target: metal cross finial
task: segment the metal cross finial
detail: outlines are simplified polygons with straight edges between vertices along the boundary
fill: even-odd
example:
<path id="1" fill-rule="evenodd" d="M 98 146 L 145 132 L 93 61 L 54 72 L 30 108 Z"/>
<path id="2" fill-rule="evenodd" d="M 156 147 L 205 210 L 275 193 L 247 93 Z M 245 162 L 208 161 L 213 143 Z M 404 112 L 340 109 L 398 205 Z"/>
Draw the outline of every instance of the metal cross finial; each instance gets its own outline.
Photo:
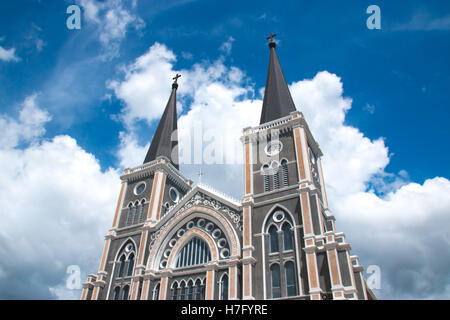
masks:
<path id="1" fill-rule="evenodd" d="M 201 178 L 204 174 L 204 173 L 200 168 L 200 170 L 197 174 L 199 177 L 199 185 L 201 182 Z"/>
<path id="2" fill-rule="evenodd" d="M 273 39 L 276 35 L 277 34 L 274 34 L 270 33 L 270 37 L 269 35 L 266 39 L 268 39 L 269 40 L 270 38 L 270 42 L 274 42 Z"/>
<path id="3" fill-rule="evenodd" d="M 176 83 L 177 83 L 178 78 L 182 77 L 181 76 L 181 75 L 177 73 L 175 77 L 173 79 L 175 84 Z"/>

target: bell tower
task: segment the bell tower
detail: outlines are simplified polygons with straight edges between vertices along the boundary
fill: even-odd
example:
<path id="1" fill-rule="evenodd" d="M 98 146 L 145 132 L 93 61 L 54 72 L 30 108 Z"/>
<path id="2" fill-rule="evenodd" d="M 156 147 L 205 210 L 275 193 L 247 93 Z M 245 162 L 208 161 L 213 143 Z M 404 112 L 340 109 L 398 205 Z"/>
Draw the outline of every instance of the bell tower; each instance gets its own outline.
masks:
<path id="1" fill-rule="evenodd" d="M 148 258 L 151 238 L 155 233 L 155 227 L 192 187 L 192 181 L 186 178 L 179 172 L 178 153 L 176 97 L 178 86 L 177 80 L 181 76 L 177 74 L 173 79 L 172 90 L 163 114 L 156 130 L 143 164 L 137 167 L 125 169 L 121 179 L 121 189 L 111 229 L 105 237 L 105 243 L 98 273 L 89 275 L 87 281 L 83 286 L 82 299 L 91 300 L 100 300 L 109 299 L 120 300 L 148 298 L 150 281 L 144 274 L 146 262 Z"/>
<path id="2" fill-rule="evenodd" d="M 335 233 L 335 219 L 328 207 L 321 160 L 322 152 L 312 134 L 302 113 L 296 109 L 280 65 L 276 51 L 276 44 L 273 40 L 275 34 L 268 36 L 270 54 L 268 71 L 261 115 L 260 126 L 244 128 L 242 139 L 244 150 L 243 244 L 243 299 L 256 299 L 300 298 L 317 300 L 322 299 L 367 299 L 365 284 L 357 257 L 350 257 L 351 246 L 346 242 L 344 233 Z"/>

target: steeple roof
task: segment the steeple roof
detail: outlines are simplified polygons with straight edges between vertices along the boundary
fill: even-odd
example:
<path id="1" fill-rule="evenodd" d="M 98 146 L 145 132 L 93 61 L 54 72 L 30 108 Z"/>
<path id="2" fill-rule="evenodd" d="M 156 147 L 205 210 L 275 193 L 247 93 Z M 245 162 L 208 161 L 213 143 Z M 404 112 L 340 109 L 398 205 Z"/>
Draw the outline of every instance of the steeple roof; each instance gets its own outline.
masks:
<path id="1" fill-rule="evenodd" d="M 264 96 L 262 111 L 260 120 L 260 124 L 266 123 L 288 115 L 296 109 L 285 79 L 281 67 L 275 50 L 276 44 L 273 40 L 274 35 L 271 35 L 269 44 L 270 52 L 269 65 Z"/>
<path id="2" fill-rule="evenodd" d="M 176 96 L 176 92 L 178 87 L 177 80 L 179 76 L 178 74 L 174 79 L 175 80 L 172 86 L 172 91 L 167 104 L 156 131 L 144 161 L 146 163 L 155 160 L 158 156 L 166 156 L 176 168 L 179 169 L 178 146 L 177 123 Z"/>

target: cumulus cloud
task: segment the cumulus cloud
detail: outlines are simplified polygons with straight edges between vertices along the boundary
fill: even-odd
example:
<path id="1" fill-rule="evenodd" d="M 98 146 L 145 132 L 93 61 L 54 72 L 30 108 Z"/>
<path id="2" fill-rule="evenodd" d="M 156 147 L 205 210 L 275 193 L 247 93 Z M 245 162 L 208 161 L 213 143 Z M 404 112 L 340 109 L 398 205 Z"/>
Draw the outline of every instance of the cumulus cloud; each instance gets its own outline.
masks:
<path id="1" fill-rule="evenodd" d="M 345 194 L 352 192 L 365 191 L 368 182 L 373 175 L 382 173 L 389 161 L 388 150 L 382 138 L 373 141 L 364 136 L 358 129 L 344 124 L 346 112 L 351 108 L 352 100 L 343 96 L 343 84 L 337 75 L 324 71 L 319 73 L 312 79 L 308 79 L 295 82 L 290 86 L 293 98 L 298 109 L 303 112 L 315 138 L 318 142 L 324 154 L 323 158 L 326 181 L 331 192 L 337 194 Z"/>
<path id="2" fill-rule="evenodd" d="M 366 265 L 373 264 L 379 265 L 381 269 L 381 289 L 375 291 L 381 298 L 400 299 L 448 299 L 450 295 L 450 235 L 448 228 L 450 221 L 450 199 L 448 195 L 450 191 L 450 180 L 436 176 L 436 178 L 426 180 L 423 184 L 411 183 L 405 185 L 382 198 L 371 192 L 361 192 L 350 194 L 332 203 L 337 216 L 337 226 L 347 231 L 347 235 L 351 242 L 355 253 L 363 257 Z"/>
<path id="3" fill-rule="evenodd" d="M 25 99 L 25 100 L 22 104 L 22 108 L 19 115 L 18 120 L 4 115 L 0 115 L 0 130 L 2 134 L 0 137 L 0 146 L 9 148 L 17 146 L 20 142 L 31 142 L 36 138 L 45 133 L 44 124 L 51 120 L 51 117 L 48 112 L 37 107 L 36 102 L 37 94 L 33 94 Z"/>
<path id="4" fill-rule="evenodd" d="M 125 168 L 129 167 L 133 167 L 140 164 L 143 160 L 149 147 L 150 143 L 148 143 L 144 146 L 141 146 L 138 142 L 136 137 L 134 133 L 130 132 L 120 132 L 119 136 L 120 140 L 120 145 L 118 154 L 120 167 Z"/>
<path id="5" fill-rule="evenodd" d="M 145 53 L 141 56 L 132 64 L 124 68 L 125 75 L 123 81 L 114 80 L 109 82 L 108 87 L 114 91 L 116 97 L 124 101 L 125 105 L 121 113 L 124 122 L 129 130 L 133 130 L 131 124 L 136 120 L 145 120 L 149 123 L 154 120 L 160 117 L 164 109 L 171 90 L 170 83 L 175 72 L 172 68 L 176 58 L 172 51 L 168 50 L 166 46 L 156 43 Z"/>
<path id="6" fill-rule="evenodd" d="M 36 104 L 36 96 L 32 95 L 25 100 L 17 120 L 4 116 L 0 116 L 1 132 L 7 134 L 7 139 L 0 139 L 0 201 L 2 205 L 0 212 L 0 255 L 7 258 L 0 260 L 0 299 L 29 299 L 80 298 L 81 290 L 68 291 L 65 285 L 67 277 L 66 270 L 69 265 L 78 265 L 81 269 L 81 281 L 85 281 L 87 273 L 97 269 L 103 243 L 103 238 L 111 222 L 119 187 L 118 171 L 111 169 L 102 172 L 97 158 L 81 148 L 73 138 L 63 135 L 45 141 L 41 136 L 45 131 L 44 124 L 52 118 Z"/>

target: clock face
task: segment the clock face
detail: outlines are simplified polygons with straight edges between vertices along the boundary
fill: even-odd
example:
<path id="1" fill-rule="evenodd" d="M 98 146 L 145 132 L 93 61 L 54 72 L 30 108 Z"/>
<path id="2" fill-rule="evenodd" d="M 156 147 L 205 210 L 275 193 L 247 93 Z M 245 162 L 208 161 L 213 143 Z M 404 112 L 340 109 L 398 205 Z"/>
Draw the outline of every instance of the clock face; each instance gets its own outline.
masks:
<path id="1" fill-rule="evenodd" d="M 269 143 L 268 143 L 266 147 L 265 148 L 265 152 L 268 156 L 272 156 L 276 155 L 281 152 L 282 148 L 282 143 L 279 141 L 273 141 Z"/>
<path id="2" fill-rule="evenodd" d="M 145 182 L 142 182 L 138 184 L 135 188 L 134 192 L 136 195 L 140 195 L 145 190 L 146 186 Z"/>

